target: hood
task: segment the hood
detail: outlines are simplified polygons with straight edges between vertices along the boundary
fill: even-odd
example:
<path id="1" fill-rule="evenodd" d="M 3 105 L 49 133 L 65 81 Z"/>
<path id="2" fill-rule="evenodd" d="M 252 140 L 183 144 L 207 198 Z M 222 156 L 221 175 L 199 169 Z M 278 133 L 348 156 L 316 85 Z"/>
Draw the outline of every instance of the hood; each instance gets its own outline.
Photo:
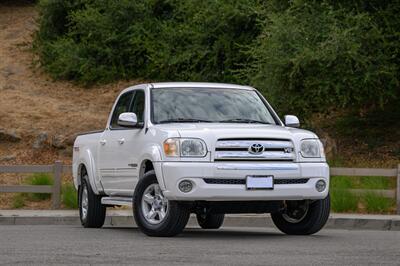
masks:
<path id="1" fill-rule="evenodd" d="M 205 134 L 212 134 L 218 136 L 218 138 L 273 138 L 292 139 L 294 134 L 301 134 L 309 138 L 314 138 L 317 136 L 315 134 L 309 131 L 275 125 L 251 124 L 225 123 L 209 123 L 187 124 L 181 123 L 177 128 L 178 132 L 180 133 L 181 137 L 193 137 Z"/>
<path id="2" fill-rule="evenodd" d="M 292 140 L 295 145 L 301 142 L 299 140 L 310 138 L 319 138 L 313 132 L 305 130 L 275 125 L 253 124 L 225 123 L 172 123 L 170 124 L 156 125 L 167 131 L 176 131 L 180 137 L 195 138 L 199 138 L 204 140 L 209 148 L 209 149 L 213 149 L 218 139 L 285 139 Z"/>

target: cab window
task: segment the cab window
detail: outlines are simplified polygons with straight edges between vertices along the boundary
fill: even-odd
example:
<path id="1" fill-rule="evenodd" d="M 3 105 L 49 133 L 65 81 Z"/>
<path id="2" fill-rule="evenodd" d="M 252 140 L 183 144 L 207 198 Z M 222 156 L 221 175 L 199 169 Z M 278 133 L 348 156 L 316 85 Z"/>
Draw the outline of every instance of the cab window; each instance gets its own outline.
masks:
<path id="1" fill-rule="evenodd" d="M 136 91 L 132 105 L 132 107 L 130 112 L 134 112 L 136 114 L 138 123 L 143 123 L 144 121 L 144 117 L 145 99 L 145 95 L 144 91 L 140 90 L 139 90 L 137 91 Z"/>
<path id="2" fill-rule="evenodd" d="M 131 105 L 132 100 L 134 92 L 132 91 L 130 91 L 120 96 L 120 97 L 116 105 L 111 119 L 110 126 L 112 129 L 121 128 L 123 128 L 122 127 L 118 125 L 118 119 L 120 114 L 124 112 L 129 112 Z"/>

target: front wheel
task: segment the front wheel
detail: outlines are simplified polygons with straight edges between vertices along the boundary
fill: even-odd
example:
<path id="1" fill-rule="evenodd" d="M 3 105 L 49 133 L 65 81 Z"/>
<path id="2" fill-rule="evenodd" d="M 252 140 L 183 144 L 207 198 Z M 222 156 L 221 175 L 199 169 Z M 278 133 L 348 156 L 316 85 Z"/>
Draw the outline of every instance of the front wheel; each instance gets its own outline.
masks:
<path id="1" fill-rule="evenodd" d="M 274 223 L 280 231 L 290 235 L 308 235 L 313 234 L 321 230 L 326 223 L 329 217 L 330 209 L 330 196 L 328 195 L 325 199 L 317 200 L 312 202 L 304 200 L 305 201 L 287 201 L 283 210 L 275 213 L 271 213 L 271 217 Z"/>
<path id="2" fill-rule="evenodd" d="M 142 232 L 149 236 L 168 237 L 174 236 L 182 232 L 188 221 L 190 214 L 189 210 L 184 206 L 175 201 L 170 201 L 165 198 L 159 185 L 154 171 L 149 171 L 139 181 L 135 189 L 133 200 L 133 207 L 134 217 L 137 225 Z"/>

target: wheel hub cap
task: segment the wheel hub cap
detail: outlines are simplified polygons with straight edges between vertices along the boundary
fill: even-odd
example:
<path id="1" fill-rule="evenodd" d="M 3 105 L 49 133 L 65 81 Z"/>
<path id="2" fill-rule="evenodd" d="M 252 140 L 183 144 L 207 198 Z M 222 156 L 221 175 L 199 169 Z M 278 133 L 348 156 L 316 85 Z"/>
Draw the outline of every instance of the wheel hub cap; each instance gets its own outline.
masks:
<path id="1" fill-rule="evenodd" d="M 152 184 L 146 188 L 143 194 L 141 204 L 142 209 L 142 213 L 147 222 L 151 224 L 158 224 L 162 222 L 165 218 L 168 212 L 168 200 L 164 196 L 158 184 Z"/>

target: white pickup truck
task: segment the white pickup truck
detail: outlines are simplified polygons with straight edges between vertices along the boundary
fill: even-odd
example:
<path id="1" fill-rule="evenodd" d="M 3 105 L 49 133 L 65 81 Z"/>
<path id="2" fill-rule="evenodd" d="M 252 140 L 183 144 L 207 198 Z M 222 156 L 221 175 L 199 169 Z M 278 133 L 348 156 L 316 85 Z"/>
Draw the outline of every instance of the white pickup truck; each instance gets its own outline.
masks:
<path id="1" fill-rule="evenodd" d="M 222 225 L 225 213 L 270 213 L 274 224 L 283 232 L 289 234 L 312 234 L 318 232 L 325 224 L 330 213 L 329 182 L 329 168 L 326 161 L 322 144 L 314 133 L 299 128 L 299 121 L 296 116 L 286 115 L 283 123 L 264 97 L 253 87 L 216 83 L 180 83 L 143 84 L 127 88 L 118 96 L 104 130 L 79 135 L 74 143 L 73 166 L 74 184 L 78 191 L 80 217 L 83 227 L 101 227 L 105 221 L 106 206 L 132 205 L 135 221 L 141 231 L 150 236 L 174 236 L 184 229 L 191 213 L 195 213 L 200 226 L 205 229 L 217 229 Z"/>

